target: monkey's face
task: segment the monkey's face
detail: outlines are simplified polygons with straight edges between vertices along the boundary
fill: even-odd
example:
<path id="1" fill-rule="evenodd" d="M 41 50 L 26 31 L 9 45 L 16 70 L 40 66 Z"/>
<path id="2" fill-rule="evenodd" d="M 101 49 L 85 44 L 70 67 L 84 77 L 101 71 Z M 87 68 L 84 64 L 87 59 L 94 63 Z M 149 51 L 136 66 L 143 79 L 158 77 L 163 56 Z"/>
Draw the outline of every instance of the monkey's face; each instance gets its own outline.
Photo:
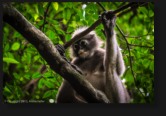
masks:
<path id="1" fill-rule="evenodd" d="M 89 47 L 88 43 L 89 44 L 87 40 L 82 40 L 77 42 L 73 45 L 73 50 L 77 58 L 78 57 L 83 58 L 87 58 L 89 55 L 88 45 Z"/>
<path id="2" fill-rule="evenodd" d="M 72 46 L 73 51 L 75 56 L 81 58 L 83 58 L 84 59 L 92 56 L 94 52 L 95 47 L 96 49 L 97 44 L 95 39 L 93 38 L 84 38 L 86 39 L 81 39 L 81 40 L 77 42 L 73 45 Z"/>

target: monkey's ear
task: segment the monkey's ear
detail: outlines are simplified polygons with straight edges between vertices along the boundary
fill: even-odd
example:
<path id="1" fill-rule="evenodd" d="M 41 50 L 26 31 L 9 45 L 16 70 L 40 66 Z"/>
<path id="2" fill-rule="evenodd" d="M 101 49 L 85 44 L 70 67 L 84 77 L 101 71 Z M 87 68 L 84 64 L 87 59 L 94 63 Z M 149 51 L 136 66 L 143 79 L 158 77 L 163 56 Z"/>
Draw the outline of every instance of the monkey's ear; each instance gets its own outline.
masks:
<path id="1" fill-rule="evenodd" d="M 89 34 L 89 38 L 92 38 L 96 35 L 93 34 Z"/>
<path id="2" fill-rule="evenodd" d="M 90 40 L 95 37 L 95 34 L 91 33 L 88 34 L 84 37 L 89 40 Z"/>

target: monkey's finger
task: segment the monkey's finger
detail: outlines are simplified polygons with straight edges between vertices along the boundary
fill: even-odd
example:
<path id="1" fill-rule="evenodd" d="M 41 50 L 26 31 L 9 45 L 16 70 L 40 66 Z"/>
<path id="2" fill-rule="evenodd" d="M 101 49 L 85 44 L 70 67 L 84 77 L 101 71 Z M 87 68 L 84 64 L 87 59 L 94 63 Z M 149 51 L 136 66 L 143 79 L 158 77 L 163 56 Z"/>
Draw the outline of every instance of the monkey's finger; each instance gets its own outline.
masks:
<path id="1" fill-rule="evenodd" d="M 112 10 L 111 10 L 107 12 L 107 19 L 113 20 L 111 19 L 116 19 L 116 15 L 114 14 Z"/>
<path id="2" fill-rule="evenodd" d="M 107 18 L 106 17 L 106 12 L 104 12 L 103 14 L 102 12 L 101 18 L 102 22 L 106 22 Z"/>
<path id="3" fill-rule="evenodd" d="M 105 16 L 106 16 L 107 12 L 108 11 L 104 11 L 100 16 L 101 16 L 101 18 Z"/>
<path id="4" fill-rule="evenodd" d="M 55 46 L 59 53 L 63 56 L 65 52 L 65 50 L 63 46 L 59 44 L 58 44 Z"/>

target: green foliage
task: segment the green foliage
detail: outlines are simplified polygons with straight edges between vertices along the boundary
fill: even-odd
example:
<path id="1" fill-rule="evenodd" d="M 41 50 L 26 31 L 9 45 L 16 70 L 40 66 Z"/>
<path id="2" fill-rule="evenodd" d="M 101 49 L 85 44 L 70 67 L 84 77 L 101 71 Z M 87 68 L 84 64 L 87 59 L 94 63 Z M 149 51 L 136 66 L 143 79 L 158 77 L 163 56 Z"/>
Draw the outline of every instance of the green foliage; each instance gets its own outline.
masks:
<path id="1" fill-rule="evenodd" d="M 56 72 L 53 72 L 44 60 L 39 54 L 37 50 L 27 41 L 23 38 L 21 34 L 13 29 L 10 25 L 4 23 L 3 28 L 3 61 L 4 83 L 3 93 L 4 99 L 11 103 L 15 100 L 43 100 L 48 103 L 50 99 L 55 99 L 59 86 L 61 85 L 62 79 Z M 126 71 L 123 77 L 121 78 L 133 99 L 132 102 L 135 103 L 154 103 L 154 3 L 148 3 L 148 5 L 140 7 L 135 11 L 131 11 L 117 18 L 116 22 L 124 33 L 129 44 L 130 54 L 125 40 L 120 33 L 116 27 L 117 39 L 120 46 L 122 50 L 123 55 L 126 66 Z M 25 2 L 20 3 L 14 2 L 12 4 L 21 14 L 25 16 L 27 20 L 35 26 L 46 34 L 54 44 L 63 44 L 71 39 L 71 35 L 74 30 L 78 27 L 83 26 L 90 26 L 96 21 L 103 10 L 96 2 L 52 2 L 47 11 L 46 10 L 49 4 L 48 2 L 42 2 L 38 3 L 32 2 Z M 106 10 L 114 10 L 118 9 L 121 5 L 128 4 L 125 2 L 100 2 Z M 38 80 L 33 92 L 26 89 L 26 85 L 32 80 Z M 105 42 L 105 37 L 101 30 L 103 29 L 103 25 L 99 25 L 95 30 L 99 37 Z M 45 72 L 41 72 L 40 68 L 41 68 L 44 64 L 47 68 Z M 67 49 L 66 56 L 70 59 L 70 54 Z M 133 65 L 131 67 L 130 61 Z M 45 16 L 46 11 L 47 15 Z"/>
<path id="2" fill-rule="evenodd" d="M 18 64 L 19 62 L 12 58 L 3 57 L 3 62 L 9 63 Z"/>

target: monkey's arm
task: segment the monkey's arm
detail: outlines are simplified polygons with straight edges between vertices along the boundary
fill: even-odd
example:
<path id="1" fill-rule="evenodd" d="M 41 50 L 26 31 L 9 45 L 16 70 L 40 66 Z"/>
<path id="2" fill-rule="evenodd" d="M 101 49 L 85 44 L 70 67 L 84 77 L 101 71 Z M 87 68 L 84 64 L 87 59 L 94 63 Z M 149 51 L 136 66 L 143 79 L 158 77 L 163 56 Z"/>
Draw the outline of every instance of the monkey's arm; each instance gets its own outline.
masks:
<path id="1" fill-rule="evenodd" d="M 120 65 L 121 67 L 122 62 L 121 61 L 123 60 L 119 50 L 118 48 L 117 50 L 118 46 L 114 30 L 115 22 L 115 15 L 113 15 L 112 11 L 108 11 L 107 13 L 103 13 L 102 16 L 102 21 L 104 28 L 105 34 L 107 39 L 106 42 L 106 50 L 105 63 L 106 75 L 105 73 L 106 79 L 106 84 L 105 89 L 107 97 L 109 98 L 111 102 L 116 103 L 124 103 L 129 102 L 129 97 L 127 91 L 124 86 L 119 77 L 119 75 L 117 69 L 121 68 Z M 118 65 L 119 67 L 117 67 Z M 118 63 L 120 64 L 117 64 Z"/>
<path id="2" fill-rule="evenodd" d="M 117 57 L 116 68 L 118 76 L 120 77 L 124 74 L 125 70 L 125 67 L 123 57 L 119 47 L 117 47 L 118 51 L 117 49 Z"/>

